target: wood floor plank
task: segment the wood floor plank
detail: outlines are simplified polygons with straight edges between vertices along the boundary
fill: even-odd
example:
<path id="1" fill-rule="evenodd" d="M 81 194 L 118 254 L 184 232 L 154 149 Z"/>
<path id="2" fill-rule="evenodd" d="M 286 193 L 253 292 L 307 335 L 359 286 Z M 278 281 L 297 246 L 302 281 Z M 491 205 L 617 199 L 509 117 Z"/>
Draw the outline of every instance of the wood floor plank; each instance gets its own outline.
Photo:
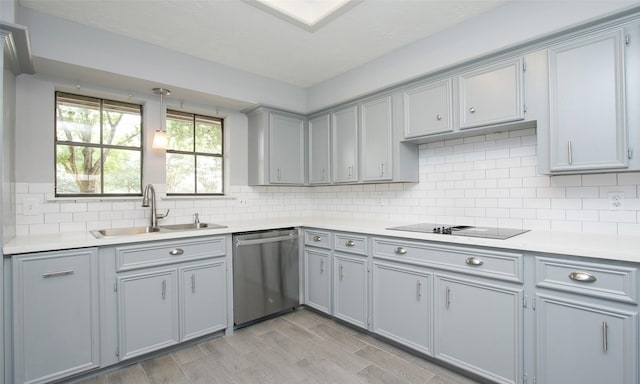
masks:
<path id="1" fill-rule="evenodd" d="M 339 328 L 329 326 L 329 325 L 323 323 L 317 325 L 310 329 L 314 333 L 334 343 L 338 346 L 350 352 L 354 352 L 365 346 L 366 344 L 351 334 L 346 332 Z"/>
<path id="2" fill-rule="evenodd" d="M 171 354 L 163 356 L 142 362 L 142 366 L 151 384 L 157 384 L 178 383 L 185 382 L 186 376 L 176 361 Z"/>
<path id="3" fill-rule="evenodd" d="M 370 345 L 367 346 L 357 351 L 355 354 L 370 361 L 372 363 L 386 371 L 412 384 L 423 384 L 436 375 L 430 371 L 411 363 L 392 354 Z"/>
<path id="4" fill-rule="evenodd" d="M 120 369 L 120 370 L 110 374 L 108 374 L 108 384 L 151 384 L 148 377 L 141 364 L 139 363 L 134 365 Z"/>
<path id="5" fill-rule="evenodd" d="M 375 384 L 408 384 L 408 382 L 388 372 L 377 366 L 373 364 L 368 366 L 359 372 L 358 371 L 358 376 L 363 378 L 366 383 Z"/>

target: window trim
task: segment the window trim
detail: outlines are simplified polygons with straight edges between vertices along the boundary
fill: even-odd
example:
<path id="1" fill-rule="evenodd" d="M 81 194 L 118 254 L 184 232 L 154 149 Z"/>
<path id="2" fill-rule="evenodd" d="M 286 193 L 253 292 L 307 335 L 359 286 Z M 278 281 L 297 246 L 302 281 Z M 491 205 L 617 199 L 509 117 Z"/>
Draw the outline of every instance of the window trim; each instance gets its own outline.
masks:
<path id="1" fill-rule="evenodd" d="M 224 155 L 225 151 L 224 138 L 224 118 L 209 116 L 201 114 L 167 109 L 165 121 L 167 120 L 169 115 L 173 114 L 185 118 L 189 118 L 193 127 L 193 151 L 176 150 L 167 148 L 166 153 L 194 156 L 194 181 L 195 193 L 176 193 L 167 191 L 165 196 L 172 197 L 178 197 L 183 196 L 187 197 L 208 196 L 225 196 L 225 166 Z M 197 160 L 199 155 L 208 157 L 219 158 L 221 162 L 221 181 L 222 191 L 219 193 L 197 193 L 198 185 Z M 196 121 L 198 117 L 208 120 L 216 121 L 220 123 L 221 131 L 221 154 L 216 154 L 196 151 Z M 165 160 L 165 170 L 168 164 Z"/>
<path id="2" fill-rule="evenodd" d="M 53 161 L 54 175 L 54 198 L 97 198 L 120 197 L 142 197 L 144 174 L 144 142 L 145 138 L 144 119 L 144 109 L 143 105 L 134 103 L 122 102 L 122 101 L 84 95 L 61 91 L 54 91 L 54 157 Z M 101 171 L 100 191 L 104 192 L 104 161 L 103 152 L 104 148 L 111 149 L 131 150 L 139 152 L 140 160 L 140 193 L 59 193 L 58 190 L 57 159 L 58 145 L 65 145 L 73 147 L 92 147 L 100 150 Z M 95 100 L 99 102 L 100 116 L 100 143 L 87 143 L 64 141 L 59 141 L 58 136 L 58 120 L 57 116 L 58 96 L 63 95 L 70 98 L 74 98 L 78 100 Z M 104 105 L 105 101 L 110 103 L 117 104 L 124 106 L 135 106 L 139 108 L 140 118 L 140 146 L 137 147 L 103 144 L 103 119 Z"/>

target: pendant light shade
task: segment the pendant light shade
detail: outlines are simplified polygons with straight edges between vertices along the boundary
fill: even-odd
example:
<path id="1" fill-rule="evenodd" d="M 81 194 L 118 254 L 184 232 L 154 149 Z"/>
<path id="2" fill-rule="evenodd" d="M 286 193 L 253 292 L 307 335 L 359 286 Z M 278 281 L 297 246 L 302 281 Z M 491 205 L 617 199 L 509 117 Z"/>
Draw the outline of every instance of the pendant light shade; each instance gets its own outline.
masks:
<path id="1" fill-rule="evenodd" d="M 166 134 L 166 130 L 164 129 L 165 121 L 165 110 L 163 102 L 163 97 L 170 95 L 170 91 L 166 89 L 162 88 L 153 88 L 153 93 L 160 96 L 160 113 L 159 128 L 155 130 L 152 144 L 152 148 L 159 149 L 166 149 L 168 143 Z"/>

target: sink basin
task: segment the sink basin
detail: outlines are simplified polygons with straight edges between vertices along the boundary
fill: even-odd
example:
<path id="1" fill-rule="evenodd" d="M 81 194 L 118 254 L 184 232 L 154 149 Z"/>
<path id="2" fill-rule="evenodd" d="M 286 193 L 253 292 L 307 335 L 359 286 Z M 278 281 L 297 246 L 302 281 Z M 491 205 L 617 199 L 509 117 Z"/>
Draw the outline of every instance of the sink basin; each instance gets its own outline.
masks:
<path id="1" fill-rule="evenodd" d="M 206 229 L 210 229 L 225 228 L 228 226 L 216 224 L 202 223 L 188 223 L 186 224 L 177 224 L 163 225 L 159 227 L 161 231 L 162 230 L 177 231 L 183 230 Z"/>
<path id="2" fill-rule="evenodd" d="M 148 226 L 144 227 L 133 227 L 97 230 L 89 231 L 97 238 L 139 235 L 163 232 L 174 232 L 195 230 L 204 229 L 209 229 L 226 228 L 227 226 L 218 224 L 204 223 L 188 223 L 186 224 L 176 224 L 164 225 L 157 227 L 152 227 Z"/>
<path id="3" fill-rule="evenodd" d="M 107 237 L 122 236 L 134 235 L 147 234 L 161 231 L 161 229 L 157 227 L 148 227 L 134 227 L 124 228 L 106 229 L 91 231 L 92 234 L 97 238 Z"/>

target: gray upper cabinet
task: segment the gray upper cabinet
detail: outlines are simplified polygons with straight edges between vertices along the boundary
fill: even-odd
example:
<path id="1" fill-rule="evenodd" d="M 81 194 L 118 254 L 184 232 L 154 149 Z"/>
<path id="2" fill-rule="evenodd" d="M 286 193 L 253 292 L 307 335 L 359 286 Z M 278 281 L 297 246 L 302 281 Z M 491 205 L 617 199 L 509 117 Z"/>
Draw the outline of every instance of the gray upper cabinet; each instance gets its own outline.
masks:
<path id="1" fill-rule="evenodd" d="M 385 96 L 374 100 L 363 103 L 360 108 L 361 114 L 361 138 L 362 158 L 361 162 L 362 180 L 366 182 L 373 181 L 387 181 L 393 179 L 392 153 L 393 130 L 392 113 L 392 100 L 391 96 Z"/>
<path id="2" fill-rule="evenodd" d="M 562 43 L 549 49 L 549 93 L 550 113 L 549 140 L 550 172 L 558 172 L 615 169 L 627 168 L 626 126 L 625 119 L 625 37 L 622 28 L 611 31 L 596 34 Z"/>
<path id="3" fill-rule="evenodd" d="M 309 184 L 327 184 L 331 182 L 331 170 L 330 166 L 331 150 L 331 118 L 330 114 L 326 114 L 310 119 L 308 123 L 309 141 Z"/>
<path id="4" fill-rule="evenodd" d="M 305 121 L 304 117 L 283 112 L 259 108 L 247 113 L 249 130 L 248 143 L 248 151 L 249 165 L 248 176 L 250 185 L 268 185 L 272 184 L 301 185 L 305 183 L 306 167 L 306 144 Z"/>
<path id="5" fill-rule="evenodd" d="M 440 133 L 453 132 L 452 93 L 452 79 L 447 79 L 432 83 L 421 85 L 403 92 L 404 102 L 404 137 L 409 138 Z"/>
<path id="6" fill-rule="evenodd" d="M 332 147 L 333 151 L 332 160 L 332 165 L 333 169 L 332 176 L 334 182 L 339 183 L 357 182 L 359 165 L 358 162 L 359 155 L 358 144 L 358 106 L 353 106 L 332 112 L 332 132 L 333 140 Z"/>
<path id="7" fill-rule="evenodd" d="M 479 68 L 460 74 L 458 78 L 459 86 L 459 116 L 461 129 L 511 122 L 524 119 L 523 81 L 524 63 L 523 58 L 515 58 Z"/>

